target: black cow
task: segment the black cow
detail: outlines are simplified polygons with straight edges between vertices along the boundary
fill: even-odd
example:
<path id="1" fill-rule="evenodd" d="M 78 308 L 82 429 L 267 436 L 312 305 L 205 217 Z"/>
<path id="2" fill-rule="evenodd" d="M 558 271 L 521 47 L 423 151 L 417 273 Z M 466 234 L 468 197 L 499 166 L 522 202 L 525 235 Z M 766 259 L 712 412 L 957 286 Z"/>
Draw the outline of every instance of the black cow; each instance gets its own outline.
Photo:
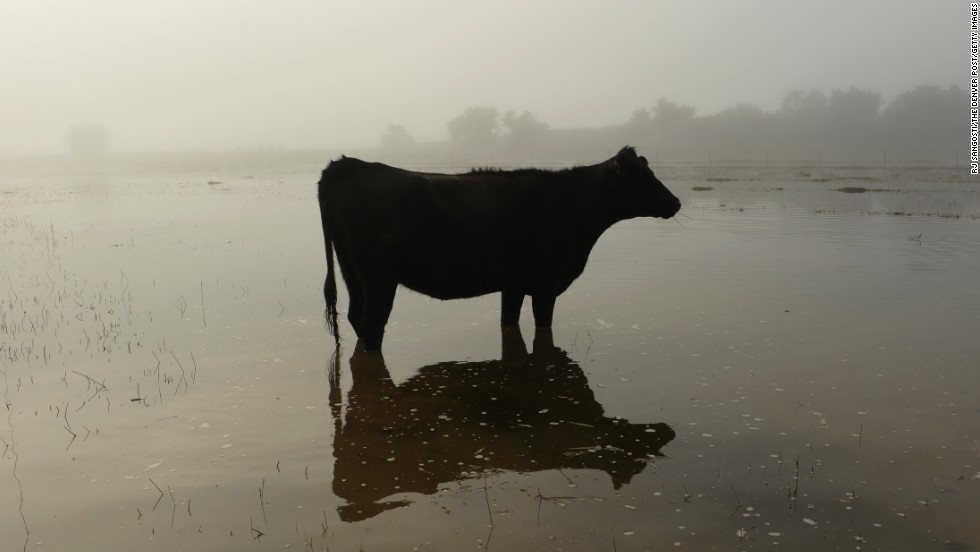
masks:
<path id="1" fill-rule="evenodd" d="M 680 210 L 680 202 L 654 175 L 644 157 L 638 156 L 633 148 L 625 147 L 614 157 L 602 163 L 554 171 L 534 169 L 511 170 L 479 169 L 461 175 L 414 172 L 346 157 L 333 161 L 323 170 L 318 190 L 328 269 L 324 287 L 328 327 L 339 344 L 333 250 L 351 297 L 348 319 L 367 351 L 379 350 L 398 284 L 438 299 L 466 298 L 502 291 L 501 324 L 517 325 L 524 296 L 530 294 L 536 327 L 550 328 L 555 300 L 583 271 L 590 251 L 602 233 L 618 221 L 641 216 L 671 218 Z"/>

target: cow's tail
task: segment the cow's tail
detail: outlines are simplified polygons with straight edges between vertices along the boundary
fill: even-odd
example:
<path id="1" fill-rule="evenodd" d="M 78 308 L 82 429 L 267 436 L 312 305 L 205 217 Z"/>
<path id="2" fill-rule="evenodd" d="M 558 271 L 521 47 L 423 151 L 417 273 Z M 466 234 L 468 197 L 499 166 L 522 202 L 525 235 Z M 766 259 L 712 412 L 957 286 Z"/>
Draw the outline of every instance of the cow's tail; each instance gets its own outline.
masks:
<path id="1" fill-rule="evenodd" d="M 326 214 L 326 202 L 331 182 L 330 173 L 330 165 L 323 172 L 318 185 L 318 199 L 320 207 L 322 228 L 324 240 L 327 265 L 327 273 L 323 289 L 326 306 L 325 316 L 328 332 L 335 338 L 335 342 L 339 347 L 340 337 L 338 326 L 337 299 L 337 290 L 334 263 L 333 240 Z"/>

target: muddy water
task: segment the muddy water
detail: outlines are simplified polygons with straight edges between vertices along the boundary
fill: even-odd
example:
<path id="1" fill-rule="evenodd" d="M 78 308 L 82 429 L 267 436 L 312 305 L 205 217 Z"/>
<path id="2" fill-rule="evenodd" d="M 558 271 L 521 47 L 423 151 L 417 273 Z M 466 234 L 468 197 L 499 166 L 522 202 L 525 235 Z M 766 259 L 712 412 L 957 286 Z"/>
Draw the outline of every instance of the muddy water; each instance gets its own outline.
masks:
<path id="1" fill-rule="evenodd" d="M 5 168 L 0 173 L 0 359 L 3 400 L 0 434 L 0 550 L 481 550 L 827 550 L 976 550 L 980 545 L 975 519 L 980 492 L 980 387 L 977 374 L 980 355 L 980 209 L 976 187 L 958 168 L 909 166 L 789 167 L 665 167 L 657 173 L 686 204 L 678 221 L 633 221 L 616 225 L 599 241 L 586 272 L 559 301 L 552 333 L 535 332 L 526 311 L 521 332 L 500 333 L 498 297 L 444 303 L 400 290 L 381 358 L 355 354 L 349 327 L 337 356 L 323 326 L 320 290 L 325 265 L 313 188 L 321 162 L 235 163 L 200 160 L 192 166 L 128 162 L 81 167 L 49 163 Z"/>

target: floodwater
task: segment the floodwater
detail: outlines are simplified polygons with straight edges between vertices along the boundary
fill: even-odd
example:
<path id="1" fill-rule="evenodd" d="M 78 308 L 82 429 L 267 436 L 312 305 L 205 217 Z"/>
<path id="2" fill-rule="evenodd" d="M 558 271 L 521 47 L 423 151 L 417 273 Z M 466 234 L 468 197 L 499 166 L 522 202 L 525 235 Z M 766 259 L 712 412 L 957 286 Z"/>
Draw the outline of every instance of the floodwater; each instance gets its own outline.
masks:
<path id="1" fill-rule="evenodd" d="M 610 550 L 979 550 L 977 506 L 980 502 L 980 195 L 964 168 L 949 166 L 665 166 L 656 173 L 686 205 L 677 219 L 620 222 L 600 239 L 583 276 L 558 300 L 553 331 L 536 333 L 526 307 L 520 332 L 500 332 L 498 296 L 443 303 L 400 289 L 386 336 L 384 358 L 354 353 L 353 334 L 345 323 L 339 354 L 324 327 L 321 288 L 325 266 L 314 187 L 326 159 L 240 160 L 199 158 L 191 162 L 125 159 L 81 166 L 49 161 L 0 167 L 0 393 L 0 550 Z"/>

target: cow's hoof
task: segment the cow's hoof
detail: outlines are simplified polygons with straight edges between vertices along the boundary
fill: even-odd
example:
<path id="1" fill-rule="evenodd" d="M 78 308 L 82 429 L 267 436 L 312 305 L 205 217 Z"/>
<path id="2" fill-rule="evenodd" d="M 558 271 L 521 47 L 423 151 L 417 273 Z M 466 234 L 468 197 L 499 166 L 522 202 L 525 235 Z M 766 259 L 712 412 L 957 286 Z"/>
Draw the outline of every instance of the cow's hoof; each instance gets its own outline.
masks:
<path id="1" fill-rule="evenodd" d="M 381 353 L 381 341 L 374 342 L 368 341 L 364 341 L 364 345 L 363 350 L 366 353 Z"/>

